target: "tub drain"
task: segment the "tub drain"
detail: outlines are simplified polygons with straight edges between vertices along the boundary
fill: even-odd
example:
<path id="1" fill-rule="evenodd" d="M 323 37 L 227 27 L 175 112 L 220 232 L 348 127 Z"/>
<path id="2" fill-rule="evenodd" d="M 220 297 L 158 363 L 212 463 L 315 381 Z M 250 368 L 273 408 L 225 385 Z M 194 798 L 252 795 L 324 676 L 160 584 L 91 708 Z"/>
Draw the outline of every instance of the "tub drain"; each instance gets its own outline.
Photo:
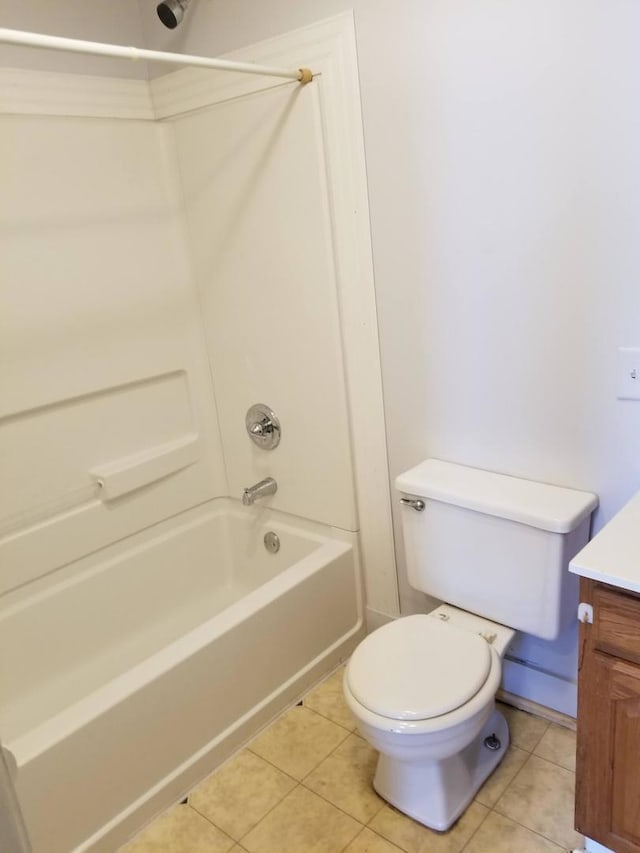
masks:
<path id="1" fill-rule="evenodd" d="M 498 751 L 501 747 L 501 742 L 494 732 L 485 738 L 483 742 L 486 748 L 492 751 Z"/>
<path id="2" fill-rule="evenodd" d="M 265 534 L 264 539 L 264 544 L 266 549 L 271 553 L 277 553 L 280 548 L 280 540 L 277 534 L 272 531 L 270 531 Z"/>

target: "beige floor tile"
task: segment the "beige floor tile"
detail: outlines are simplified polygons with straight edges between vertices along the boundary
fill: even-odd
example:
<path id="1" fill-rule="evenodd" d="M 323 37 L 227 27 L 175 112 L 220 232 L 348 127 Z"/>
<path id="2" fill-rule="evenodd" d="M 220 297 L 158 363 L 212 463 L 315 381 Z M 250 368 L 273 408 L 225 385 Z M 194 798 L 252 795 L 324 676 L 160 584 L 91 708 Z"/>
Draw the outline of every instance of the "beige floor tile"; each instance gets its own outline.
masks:
<path id="1" fill-rule="evenodd" d="M 576 760 L 576 732 L 555 724 L 551 724 L 534 750 L 534 754 L 575 772 Z"/>
<path id="2" fill-rule="evenodd" d="M 496 811 L 538 833 L 559 845 L 568 848 L 580 847 L 581 837 L 573 830 L 575 777 L 572 772 L 532 754 L 522 769 L 517 775 L 495 806 Z"/>
<path id="3" fill-rule="evenodd" d="M 345 666 L 341 667 L 304 698 L 304 705 L 332 721 L 351 731 L 355 730 L 356 722 L 344 699 L 342 684 L 344 676 Z"/>
<path id="4" fill-rule="evenodd" d="M 344 853 L 404 853 L 401 849 L 378 835 L 366 826 L 359 834 L 345 849 Z"/>
<path id="5" fill-rule="evenodd" d="M 488 813 L 488 809 L 479 803 L 473 802 L 454 826 L 445 833 L 436 832 L 414 821 L 395 809 L 387 805 L 377 814 L 369 824 L 370 828 L 408 853 L 459 853 L 484 819 Z"/>
<path id="6" fill-rule="evenodd" d="M 303 784 L 361 822 L 366 824 L 385 804 L 371 786 L 377 762 L 378 754 L 368 743 L 355 734 L 352 734 L 305 779 Z"/>
<path id="7" fill-rule="evenodd" d="M 281 716 L 262 734 L 248 745 L 250 750 L 273 764 L 286 773 L 300 781 L 335 749 L 350 734 L 347 730 L 303 706 L 296 706 Z"/>
<path id="8" fill-rule="evenodd" d="M 260 757 L 244 749 L 205 780 L 190 794 L 189 804 L 237 842 L 252 828 L 281 800 L 296 786 L 295 781 Z"/>
<path id="9" fill-rule="evenodd" d="M 178 805 L 163 814 L 134 839 L 122 849 L 122 853 L 186 853 L 226 853 L 234 846 L 234 841 L 196 812 L 188 805 Z"/>
<path id="10" fill-rule="evenodd" d="M 362 830 L 362 825 L 304 787 L 299 786 L 278 805 L 250 832 L 242 840 L 242 845 L 251 853 L 339 853 Z"/>
<path id="11" fill-rule="evenodd" d="M 522 767 L 529 756 L 529 753 L 511 745 L 502 761 L 484 784 L 476 796 L 476 800 L 482 804 L 492 808 L 506 789 L 517 773 Z"/>
<path id="12" fill-rule="evenodd" d="M 532 752 L 538 744 L 549 727 L 550 723 L 542 718 L 501 703 L 497 703 L 497 707 L 505 716 L 510 729 L 511 743 L 515 746 L 528 752 Z"/>
<path id="13" fill-rule="evenodd" d="M 563 849 L 552 842 L 499 814 L 491 812 L 464 849 L 464 853 L 519 853 L 561 853 Z"/>

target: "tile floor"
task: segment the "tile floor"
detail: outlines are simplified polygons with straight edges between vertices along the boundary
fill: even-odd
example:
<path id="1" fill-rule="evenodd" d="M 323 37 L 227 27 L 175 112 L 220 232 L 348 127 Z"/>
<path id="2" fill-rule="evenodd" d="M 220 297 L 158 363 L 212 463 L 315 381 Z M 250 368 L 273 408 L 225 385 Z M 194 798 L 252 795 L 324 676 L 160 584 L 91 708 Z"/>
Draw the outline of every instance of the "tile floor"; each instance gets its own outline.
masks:
<path id="1" fill-rule="evenodd" d="M 355 723 L 342 698 L 342 667 L 306 696 L 303 705 L 292 708 L 191 792 L 187 804 L 174 806 L 123 848 L 122 853 L 293 853 L 460 853 L 556 853 L 581 846 L 582 839 L 573 829 L 573 802 L 575 759 L 575 734 L 567 729 L 503 705 L 511 730 L 512 744 L 507 755 L 459 821 L 446 833 L 435 833 L 388 806 L 373 790 L 371 784 L 377 755 L 355 731 Z"/>

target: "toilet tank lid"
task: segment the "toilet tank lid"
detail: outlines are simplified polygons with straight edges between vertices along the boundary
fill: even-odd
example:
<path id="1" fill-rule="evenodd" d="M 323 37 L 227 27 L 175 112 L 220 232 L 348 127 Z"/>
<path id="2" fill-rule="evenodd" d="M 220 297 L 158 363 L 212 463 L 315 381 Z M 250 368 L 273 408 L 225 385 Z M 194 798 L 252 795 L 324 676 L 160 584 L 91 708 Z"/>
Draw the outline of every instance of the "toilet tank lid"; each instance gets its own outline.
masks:
<path id="1" fill-rule="evenodd" d="M 598 497 L 591 493 L 496 473 L 435 459 L 428 459 L 415 467 L 399 475 L 395 481 L 396 489 L 403 493 L 454 505 L 490 515 L 510 520 L 555 533 L 567 533 L 576 528 L 598 505 Z"/>

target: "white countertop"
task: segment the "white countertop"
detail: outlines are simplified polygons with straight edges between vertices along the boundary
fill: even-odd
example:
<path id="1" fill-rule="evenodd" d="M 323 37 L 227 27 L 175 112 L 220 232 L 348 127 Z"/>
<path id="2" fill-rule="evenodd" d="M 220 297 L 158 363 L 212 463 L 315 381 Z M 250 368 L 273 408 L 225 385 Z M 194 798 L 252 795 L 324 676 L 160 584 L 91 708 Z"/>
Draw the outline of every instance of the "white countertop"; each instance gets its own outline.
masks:
<path id="1" fill-rule="evenodd" d="M 581 576 L 606 583 L 619 588 L 640 593 L 640 491 L 602 529 L 571 561 L 569 565 L 570 571 Z"/>

